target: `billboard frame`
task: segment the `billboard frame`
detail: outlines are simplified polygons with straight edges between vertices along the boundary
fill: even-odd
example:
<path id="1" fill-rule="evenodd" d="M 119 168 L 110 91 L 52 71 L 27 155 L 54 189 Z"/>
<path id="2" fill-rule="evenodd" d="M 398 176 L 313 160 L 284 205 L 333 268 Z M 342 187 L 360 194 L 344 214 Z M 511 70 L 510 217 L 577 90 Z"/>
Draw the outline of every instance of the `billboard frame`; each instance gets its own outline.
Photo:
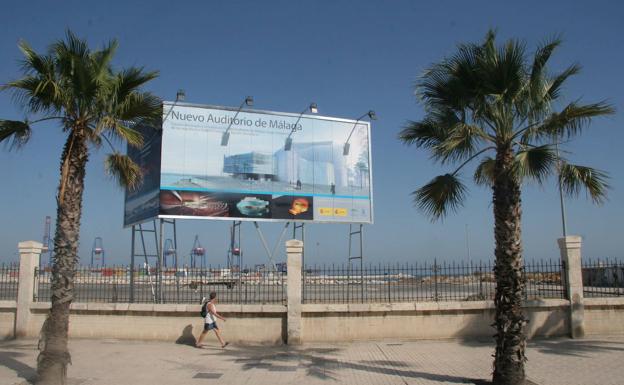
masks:
<path id="1" fill-rule="evenodd" d="M 367 133 L 368 142 L 369 170 L 368 172 L 370 180 L 369 187 L 370 217 L 370 221 L 344 221 L 313 219 L 312 220 L 306 219 L 257 218 L 235 217 L 210 217 L 160 214 L 132 224 L 128 224 L 126 227 L 140 224 L 157 219 L 179 219 L 232 221 L 279 223 L 291 222 L 296 223 L 307 223 L 311 224 L 315 223 L 326 224 L 374 224 L 374 211 L 372 145 L 372 136 L 371 123 L 368 121 L 342 118 L 313 114 L 306 114 L 257 109 L 252 109 L 206 104 L 190 103 L 174 101 L 162 101 L 163 113 L 163 119 L 159 128 L 161 132 L 165 132 L 163 126 L 168 116 L 175 107 L 184 107 L 219 110 L 233 112 L 239 112 L 252 113 L 295 118 L 304 118 L 353 124 L 355 126 L 359 124 L 364 125 Z M 161 142 L 160 152 L 160 156 L 162 160 L 163 145 Z M 161 191 L 159 181 L 159 195 Z M 183 187 L 180 191 L 185 191 Z"/>

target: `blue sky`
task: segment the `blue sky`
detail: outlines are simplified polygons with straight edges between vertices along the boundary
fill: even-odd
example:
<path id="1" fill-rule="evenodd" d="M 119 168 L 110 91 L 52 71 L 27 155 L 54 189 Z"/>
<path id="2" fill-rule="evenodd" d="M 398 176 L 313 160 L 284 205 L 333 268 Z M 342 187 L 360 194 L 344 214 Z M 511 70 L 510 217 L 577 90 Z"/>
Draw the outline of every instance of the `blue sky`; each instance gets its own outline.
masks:
<path id="1" fill-rule="evenodd" d="M 114 63 L 119 67 L 134 65 L 160 70 L 160 77 L 147 88 L 167 100 L 174 99 L 177 89 L 185 89 L 188 102 L 235 106 L 247 95 L 254 95 L 256 108 L 297 113 L 312 101 L 317 102 L 321 114 L 352 119 L 373 108 L 379 116 L 372 129 L 375 224 L 365 228 L 365 257 L 371 262 L 467 259 L 466 237 L 473 259 L 490 259 L 493 249 L 491 191 L 471 185 L 465 208 L 441 222 L 433 223 L 413 207 L 409 193 L 444 170 L 432 164 L 425 153 L 398 143 L 397 134 L 407 119 L 418 120 L 424 115 L 413 94 L 413 82 L 428 65 L 452 53 L 459 42 L 480 41 L 489 27 L 497 28 L 499 39 L 515 37 L 527 40 L 529 51 L 546 38 L 560 33 L 566 42 L 551 62 L 551 70 L 560 70 L 574 61 L 582 64 L 583 72 L 569 81 L 565 94 L 568 100 L 580 99 L 590 102 L 607 99 L 619 110 L 616 116 L 597 120 L 583 135 L 565 146 L 573 161 L 609 171 L 611 178 L 610 200 L 599 208 L 583 197 L 567 201 L 569 233 L 584 236 L 584 255 L 595 257 L 623 257 L 619 240 L 623 224 L 624 171 L 620 157 L 624 134 L 622 70 L 624 40 L 623 7 L 619 2 L 525 1 L 520 2 L 462 1 L 417 2 L 413 1 L 241 1 L 151 2 L 127 1 L 48 1 L 8 2 L 0 15 L 0 84 L 19 76 L 19 38 L 41 51 L 69 27 L 96 47 L 114 37 L 121 43 Z M 15 260 L 17 241 L 42 238 L 45 215 L 54 216 L 59 159 L 64 138 L 57 126 L 41 123 L 28 146 L 19 152 L 0 151 L 0 261 Z M 103 151 L 93 153 L 88 164 L 79 255 L 86 264 L 96 235 L 102 237 L 110 263 L 127 263 L 130 249 L 130 231 L 122 228 L 123 192 L 103 174 Z M 558 196 L 553 179 L 541 187 L 527 185 L 523 190 L 523 238 L 526 258 L 558 257 L 556 242 L 561 233 Z M 347 253 L 348 225 L 311 225 L 306 232 L 308 262 L 343 263 Z M 225 263 L 227 224 L 222 222 L 189 221 L 178 224 L 179 253 L 185 256 L 190 250 L 196 233 L 207 250 L 209 263 Z M 247 263 L 262 263 L 267 259 L 250 222 L 243 229 L 243 246 Z M 14 119 L 24 117 L 7 93 L 0 93 L 0 117 Z M 262 225 L 270 244 L 278 237 L 282 225 Z"/>

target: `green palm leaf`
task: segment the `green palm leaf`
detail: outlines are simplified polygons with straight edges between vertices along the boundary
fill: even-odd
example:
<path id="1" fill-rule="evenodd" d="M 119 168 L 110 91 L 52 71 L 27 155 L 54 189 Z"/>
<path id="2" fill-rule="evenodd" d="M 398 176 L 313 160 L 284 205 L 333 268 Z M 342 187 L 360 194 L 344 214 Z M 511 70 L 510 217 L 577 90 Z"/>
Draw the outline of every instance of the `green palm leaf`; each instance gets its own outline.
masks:
<path id="1" fill-rule="evenodd" d="M 117 153 L 116 153 L 106 155 L 105 164 L 105 169 L 108 175 L 117 181 L 121 187 L 128 187 L 128 189 L 132 191 L 139 187 L 142 181 L 142 173 L 140 168 L 136 163 L 131 160 L 129 156 Z"/>
<path id="2" fill-rule="evenodd" d="M 574 197 L 578 196 L 583 189 L 588 193 L 593 201 L 598 204 L 603 204 L 607 197 L 607 191 L 610 187 L 607 182 L 609 178 L 605 172 L 588 167 L 565 163 L 561 166 L 559 179 L 562 188 L 567 194 Z"/>
<path id="3" fill-rule="evenodd" d="M 28 123 L 29 122 L 6 120 L 0 120 L 0 142 L 7 143 L 10 149 L 18 149 L 27 143 L 31 136 L 31 129 Z"/>
<path id="4" fill-rule="evenodd" d="M 592 118 L 607 115 L 615 114 L 615 109 L 610 105 L 605 102 L 581 105 L 574 102 L 567 105 L 561 112 L 553 113 L 543 121 L 542 125 L 537 125 L 533 128 L 525 132 L 522 139 L 523 143 L 531 142 L 531 140 L 546 137 L 571 137 L 580 133 L 583 128 L 591 123 Z"/>
<path id="5" fill-rule="evenodd" d="M 568 78 L 577 74 L 580 73 L 581 69 L 580 65 L 576 64 L 572 64 L 562 72 L 550 79 L 550 84 L 546 93 L 548 100 L 554 100 L 558 99 L 561 95 L 562 86 Z"/>
<path id="6" fill-rule="evenodd" d="M 430 148 L 440 144 L 445 139 L 447 135 L 442 126 L 439 125 L 431 119 L 426 119 L 420 122 L 409 121 L 400 132 L 398 138 L 404 143 L 410 145 L 414 145 L 418 147 Z"/>
<path id="7" fill-rule="evenodd" d="M 485 157 L 477 167 L 474 173 L 473 177 L 476 184 L 479 185 L 491 187 L 494 183 L 495 175 L 494 171 L 495 167 L 495 159 L 489 157 Z"/>
<path id="8" fill-rule="evenodd" d="M 455 175 L 449 174 L 445 174 L 436 177 L 423 187 L 413 192 L 415 202 L 420 209 L 429 215 L 435 220 L 445 216 L 449 211 L 455 211 L 461 206 L 465 196 L 466 188 L 462 182 Z"/>
<path id="9" fill-rule="evenodd" d="M 550 145 L 544 145 L 521 150 L 516 154 L 515 165 L 515 170 L 514 170 L 519 181 L 528 178 L 535 180 L 540 184 L 548 177 L 554 168 L 558 158 L 556 153 Z"/>

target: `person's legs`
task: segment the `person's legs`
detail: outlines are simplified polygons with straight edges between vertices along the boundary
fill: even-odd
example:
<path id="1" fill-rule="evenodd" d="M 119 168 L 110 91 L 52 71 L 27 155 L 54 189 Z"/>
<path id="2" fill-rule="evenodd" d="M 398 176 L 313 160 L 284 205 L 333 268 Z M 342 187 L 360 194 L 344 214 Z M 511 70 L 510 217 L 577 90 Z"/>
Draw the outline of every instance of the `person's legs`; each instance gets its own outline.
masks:
<path id="1" fill-rule="evenodd" d="M 220 332 L 218 328 L 214 328 L 215 333 L 218 339 L 221 344 L 222 347 L 224 347 L 228 344 L 224 342 L 220 334 Z"/>
<path id="2" fill-rule="evenodd" d="M 200 335 L 196 343 L 196 346 L 199 347 L 201 346 L 201 343 L 205 336 L 208 332 L 208 331 L 204 326 L 204 329 Z"/>

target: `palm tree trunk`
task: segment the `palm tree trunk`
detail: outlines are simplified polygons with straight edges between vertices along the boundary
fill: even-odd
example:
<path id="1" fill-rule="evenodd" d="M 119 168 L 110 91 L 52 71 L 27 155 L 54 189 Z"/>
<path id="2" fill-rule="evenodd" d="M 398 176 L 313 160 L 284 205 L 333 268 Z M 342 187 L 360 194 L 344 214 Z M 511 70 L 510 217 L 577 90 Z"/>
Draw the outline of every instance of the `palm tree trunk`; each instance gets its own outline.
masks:
<path id="1" fill-rule="evenodd" d="M 55 385 L 66 383 L 67 366 L 71 361 L 68 345 L 69 307 L 73 299 L 75 269 L 78 258 L 77 253 L 79 237 L 82 198 L 84 186 L 85 169 L 88 158 L 88 153 L 85 137 L 81 130 L 75 130 L 69 135 L 63 151 L 61 166 L 61 177 L 57 199 L 57 217 L 54 244 L 54 263 L 52 269 L 51 300 L 52 306 L 42 328 L 39 346 L 40 352 L 37 361 L 38 384 Z"/>
<path id="2" fill-rule="evenodd" d="M 493 188 L 493 193 L 495 224 L 495 255 L 496 259 L 494 271 L 496 280 L 495 306 L 496 312 L 494 326 L 496 330 L 495 338 L 496 344 L 493 379 L 493 383 L 499 385 L 516 385 L 523 384 L 525 380 L 524 364 L 526 360 L 525 355 L 526 338 L 524 334 L 524 327 L 526 320 L 522 311 L 522 296 L 524 285 L 522 278 L 521 213 L 521 196 L 519 184 L 510 171 L 513 166 L 514 154 L 511 148 L 503 145 L 498 147 L 495 168 L 496 177 Z"/>

